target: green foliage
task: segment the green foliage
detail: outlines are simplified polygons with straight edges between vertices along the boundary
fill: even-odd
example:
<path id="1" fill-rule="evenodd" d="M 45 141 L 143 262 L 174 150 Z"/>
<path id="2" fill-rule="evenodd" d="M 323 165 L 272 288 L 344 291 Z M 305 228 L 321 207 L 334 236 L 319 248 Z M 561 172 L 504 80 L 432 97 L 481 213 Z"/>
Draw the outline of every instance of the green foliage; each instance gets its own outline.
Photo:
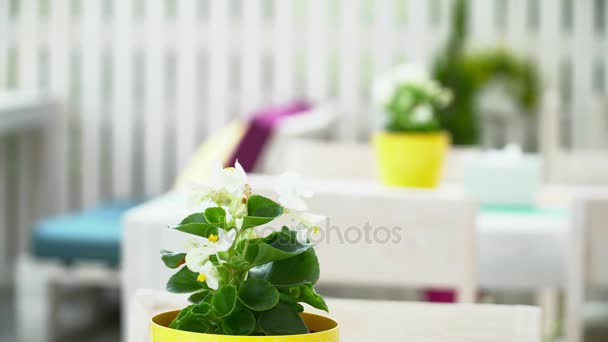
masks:
<path id="1" fill-rule="evenodd" d="M 397 86 L 389 103 L 385 105 L 385 109 L 389 116 L 388 122 L 385 128 L 389 131 L 396 132 L 433 132 L 441 130 L 438 119 L 433 115 L 433 110 L 443 106 L 442 100 L 435 91 L 424 85 L 406 83 Z M 430 117 L 422 120 L 418 117 L 426 108 Z"/>
<path id="2" fill-rule="evenodd" d="M 276 335 L 301 334 L 310 332 L 299 315 L 304 308 L 298 303 L 307 303 L 317 308 L 327 310 L 325 303 L 313 288 L 319 277 L 319 263 L 312 244 L 298 241 L 296 233 L 285 227 L 265 237 L 251 237 L 249 228 L 270 222 L 284 213 L 284 208 L 277 203 L 265 197 L 254 195 L 247 198 L 247 213 L 239 230 L 235 219 L 227 219 L 226 211 L 219 207 L 208 208 L 202 213 L 193 214 L 184 219 L 175 229 L 205 238 L 232 231 L 236 232 L 235 240 L 229 248 L 208 256 L 215 272 L 204 276 L 215 276 L 220 280 L 217 289 L 210 288 L 207 281 L 200 281 L 206 278 L 184 266 L 168 280 L 167 290 L 176 293 L 191 293 L 189 300 L 192 304 L 182 310 L 171 324 L 171 328 L 187 331 L 231 335 Z M 186 254 L 162 251 L 162 260 L 169 268 L 176 268 L 181 264 Z"/>
<path id="3" fill-rule="evenodd" d="M 446 108 L 435 108 L 441 127 L 450 132 L 453 143 L 457 145 L 473 145 L 478 143 L 480 135 L 479 115 L 476 103 L 480 91 L 492 81 L 499 80 L 506 83 L 509 94 L 516 100 L 523 112 L 532 113 L 538 104 L 539 82 L 537 71 L 532 63 L 516 56 L 503 48 L 494 48 L 489 50 L 471 53 L 465 51 L 468 32 L 468 0 L 457 0 L 454 5 L 451 34 L 444 49 L 440 53 L 434 63 L 433 72 L 433 77 L 440 82 L 442 86 L 452 90 L 453 100 Z"/>

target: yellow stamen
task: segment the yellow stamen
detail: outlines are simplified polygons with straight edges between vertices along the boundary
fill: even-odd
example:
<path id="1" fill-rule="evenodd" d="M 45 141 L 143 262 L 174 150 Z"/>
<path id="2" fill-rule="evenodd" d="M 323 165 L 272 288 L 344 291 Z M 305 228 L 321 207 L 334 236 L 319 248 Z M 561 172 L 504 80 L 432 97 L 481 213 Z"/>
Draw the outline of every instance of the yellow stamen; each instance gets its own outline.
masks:
<path id="1" fill-rule="evenodd" d="M 217 235 L 212 234 L 208 237 L 208 241 L 211 242 L 217 242 L 219 240 L 219 236 Z"/>
<path id="2" fill-rule="evenodd" d="M 197 278 L 197 281 L 200 282 L 205 282 L 206 280 L 206 276 L 204 274 L 200 273 Z"/>
<path id="3" fill-rule="evenodd" d="M 233 167 L 226 167 L 225 170 L 227 171 L 231 171 L 229 172 L 235 171 L 235 168 Z"/>
<path id="4" fill-rule="evenodd" d="M 320 227 L 316 226 L 313 228 L 313 233 L 316 234 L 318 234 L 320 229 L 318 228 Z"/>

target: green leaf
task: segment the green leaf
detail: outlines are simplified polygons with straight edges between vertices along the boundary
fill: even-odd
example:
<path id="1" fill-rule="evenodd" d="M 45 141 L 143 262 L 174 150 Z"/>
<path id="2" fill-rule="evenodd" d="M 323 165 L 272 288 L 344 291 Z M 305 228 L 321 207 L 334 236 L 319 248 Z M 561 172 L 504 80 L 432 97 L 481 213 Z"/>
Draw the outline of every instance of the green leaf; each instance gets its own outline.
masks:
<path id="1" fill-rule="evenodd" d="M 323 297 L 316 293 L 314 287 L 310 284 L 299 286 L 300 290 L 300 294 L 297 300 L 299 302 L 303 302 L 308 304 L 315 308 L 329 312 L 327 305 L 324 300 Z"/>
<path id="2" fill-rule="evenodd" d="M 180 320 L 185 316 L 190 313 L 191 309 L 192 309 L 193 305 L 191 305 L 181 310 L 179 314 L 176 317 L 171 323 L 169 327 L 174 329 L 178 329 L 179 323 Z"/>
<path id="3" fill-rule="evenodd" d="M 247 307 L 255 311 L 262 311 L 267 310 L 275 306 L 279 301 L 279 294 L 276 288 L 272 284 L 265 280 L 261 279 L 256 279 L 250 278 L 243 283 L 239 289 L 238 294 L 239 300 Z"/>
<path id="4" fill-rule="evenodd" d="M 184 253 L 176 253 L 165 250 L 161 250 L 162 257 L 161 258 L 165 265 L 170 268 L 173 269 L 177 268 L 185 262 L 185 258 L 186 254 Z"/>
<path id="5" fill-rule="evenodd" d="M 192 214 L 183 219 L 180 223 L 180 225 L 183 225 L 191 223 L 207 223 L 204 213 L 195 213 L 193 214 Z"/>
<path id="6" fill-rule="evenodd" d="M 187 233 L 195 235 L 202 237 L 207 238 L 212 234 L 214 235 L 218 235 L 218 229 L 217 224 L 207 223 L 191 222 L 193 223 L 188 223 L 176 226 L 174 229 Z"/>
<path id="7" fill-rule="evenodd" d="M 309 333 L 309 329 L 305 324 L 298 312 L 297 311 L 297 307 L 282 303 L 276 304 L 276 306 L 269 310 L 262 312 L 258 320 L 258 324 L 263 331 L 268 335 L 290 335 L 305 334 Z"/>
<path id="8" fill-rule="evenodd" d="M 210 294 L 210 291 L 206 289 L 201 291 L 193 293 L 190 297 L 189 295 L 188 301 L 191 303 L 196 304 L 203 302 Z"/>
<path id="9" fill-rule="evenodd" d="M 197 304 L 192 307 L 191 312 L 193 314 L 207 316 L 211 310 L 211 306 L 207 303 L 206 302 L 202 302 L 202 303 Z"/>
<path id="10" fill-rule="evenodd" d="M 242 229 L 250 228 L 268 223 L 283 214 L 283 207 L 277 203 L 265 197 L 258 195 L 251 195 L 247 202 L 247 208 L 248 216 L 244 217 L 243 222 Z"/>
<path id="11" fill-rule="evenodd" d="M 244 256 L 251 266 L 256 266 L 279 260 L 291 258 L 313 247 L 313 244 L 301 244 L 298 242 L 294 232 L 287 230 L 283 230 L 281 231 L 272 233 L 268 237 L 261 239 L 254 239 L 246 241 L 242 241 L 241 244 L 249 243 L 246 254 Z M 244 250 L 244 247 L 240 245 L 239 250 Z"/>
<path id="12" fill-rule="evenodd" d="M 291 258 L 277 261 L 253 268 L 249 272 L 250 277 L 267 280 L 275 286 L 280 287 L 284 287 L 309 284 L 314 285 L 317 281 L 319 277 L 320 271 L 318 259 L 313 249 L 309 249 Z"/>
<path id="13" fill-rule="evenodd" d="M 166 287 L 167 291 L 174 293 L 189 293 L 205 289 L 205 290 L 209 290 L 208 286 L 205 283 L 197 281 L 198 274 L 189 270 L 185 265 L 175 274 L 171 277 L 167 283 Z"/>
<path id="14" fill-rule="evenodd" d="M 220 207 L 210 207 L 205 210 L 204 215 L 205 218 L 208 223 L 215 224 L 222 228 L 226 228 L 226 213 L 224 209 Z"/>
<path id="15" fill-rule="evenodd" d="M 256 321 L 255 317 L 249 310 L 241 308 L 237 308 L 223 322 L 222 326 L 224 334 L 229 335 L 250 335 L 255 329 L 256 325 Z"/>
<path id="16" fill-rule="evenodd" d="M 230 314 L 234 309 L 236 304 L 237 296 L 237 289 L 235 285 L 226 285 L 228 286 L 221 287 L 214 295 L 211 301 L 211 305 L 218 318 L 224 317 Z"/>

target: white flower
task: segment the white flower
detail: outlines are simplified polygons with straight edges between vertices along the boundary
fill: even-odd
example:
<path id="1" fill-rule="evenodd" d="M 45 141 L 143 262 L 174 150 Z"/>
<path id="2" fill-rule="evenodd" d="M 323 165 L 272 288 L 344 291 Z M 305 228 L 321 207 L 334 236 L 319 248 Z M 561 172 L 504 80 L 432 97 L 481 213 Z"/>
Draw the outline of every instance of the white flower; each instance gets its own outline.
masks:
<path id="1" fill-rule="evenodd" d="M 306 229 L 297 229 L 296 238 L 300 244 L 306 244 L 310 234 L 313 236 L 318 234 L 320 231 L 320 226 L 322 222 L 326 220 L 325 216 L 309 213 L 304 212 L 302 213 L 292 213 L 292 216 Z"/>
<path id="2" fill-rule="evenodd" d="M 423 105 L 418 105 L 414 110 L 412 117 L 412 121 L 416 123 L 425 123 L 430 121 L 433 117 L 433 111 L 431 106 L 427 104 L 421 104 Z"/>
<path id="3" fill-rule="evenodd" d="M 311 191 L 303 189 L 300 184 L 301 179 L 298 175 L 291 173 L 284 173 L 279 179 L 275 187 L 275 191 L 279 194 L 278 201 L 282 206 L 289 209 L 298 211 L 307 210 L 308 207 L 304 199 L 312 197 L 313 193 Z"/>
<path id="4" fill-rule="evenodd" d="M 217 235 L 210 235 L 208 239 L 202 238 L 198 241 L 191 238 L 186 244 L 186 265 L 191 271 L 201 273 L 205 265 L 209 260 L 210 256 L 218 253 L 227 251 L 232 245 L 236 236 L 236 230 L 225 231 L 220 229 Z"/>
<path id="5" fill-rule="evenodd" d="M 195 199 L 199 202 L 203 202 L 210 200 L 219 205 L 230 204 L 233 200 L 242 198 L 247 182 L 247 176 L 243 168 L 237 161 L 234 167 L 223 168 L 220 162 L 215 161 L 208 183 L 198 184 L 193 188 Z"/>
<path id="6" fill-rule="evenodd" d="M 429 72 L 425 69 L 415 64 L 401 64 L 384 74 L 375 79 L 372 89 L 374 102 L 378 105 L 383 107 L 389 103 L 394 96 L 395 90 L 398 86 L 408 84 L 423 84 L 429 82 L 431 79 Z"/>
<path id="7" fill-rule="evenodd" d="M 199 274 L 196 281 L 202 282 L 206 282 L 208 287 L 214 290 L 217 290 L 219 286 L 219 273 L 216 268 L 211 261 L 207 261 L 200 269 L 198 272 Z"/>

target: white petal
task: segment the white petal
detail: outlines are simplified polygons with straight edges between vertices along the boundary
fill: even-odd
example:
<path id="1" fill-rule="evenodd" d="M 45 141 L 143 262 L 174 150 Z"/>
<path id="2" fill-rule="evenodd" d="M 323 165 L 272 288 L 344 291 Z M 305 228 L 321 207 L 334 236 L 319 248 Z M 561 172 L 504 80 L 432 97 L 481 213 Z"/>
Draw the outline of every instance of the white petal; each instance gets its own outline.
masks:
<path id="1" fill-rule="evenodd" d="M 205 264 L 208 263 L 209 258 L 209 254 L 207 254 L 202 251 L 197 249 L 189 252 L 186 255 L 186 266 L 193 272 L 202 273 L 205 268 Z"/>
<path id="2" fill-rule="evenodd" d="M 209 287 L 215 290 L 218 288 L 219 284 L 219 273 L 218 273 L 216 268 L 215 267 L 211 262 L 212 261 L 207 261 L 198 273 L 200 273 L 204 274 L 206 278 L 206 282 Z"/>
<path id="3" fill-rule="evenodd" d="M 425 123 L 431 120 L 433 116 L 433 111 L 431 107 L 431 106 L 424 104 L 426 105 L 420 105 L 416 107 L 412 116 L 412 120 L 417 123 Z"/>
<path id="4" fill-rule="evenodd" d="M 306 226 L 307 228 L 311 229 L 315 227 L 318 227 L 322 222 L 326 220 L 326 216 L 319 215 L 310 213 L 300 213 L 298 215 L 301 220 L 302 224 Z"/>
<path id="5" fill-rule="evenodd" d="M 301 198 L 297 196 L 283 195 L 282 195 L 278 197 L 278 199 L 279 203 L 285 207 L 290 209 L 292 210 L 301 211 L 309 209 L 305 201 Z"/>

